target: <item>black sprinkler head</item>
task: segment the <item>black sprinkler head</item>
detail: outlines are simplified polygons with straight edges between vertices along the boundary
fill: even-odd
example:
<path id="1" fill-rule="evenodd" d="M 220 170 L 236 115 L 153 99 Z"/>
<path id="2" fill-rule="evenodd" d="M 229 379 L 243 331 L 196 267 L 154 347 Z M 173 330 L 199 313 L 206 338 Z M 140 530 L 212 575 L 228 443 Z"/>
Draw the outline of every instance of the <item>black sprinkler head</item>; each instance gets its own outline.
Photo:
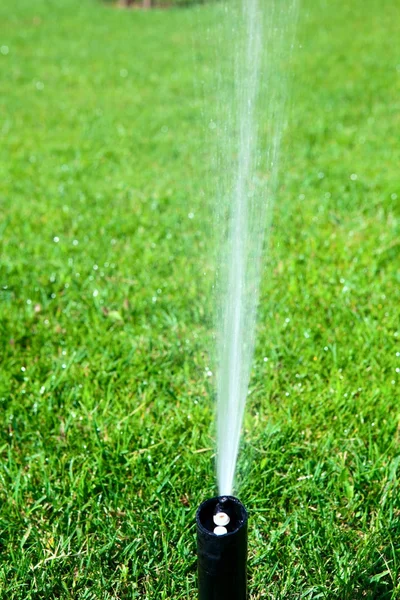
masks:
<path id="1" fill-rule="evenodd" d="M 199 600 L 246 600 L 247 596 L 247 528 L 248 516 L 246 510 L 239 500 L 231 496 L 221 496 L 207 500 L 201 504 L 196 513 Z"/>

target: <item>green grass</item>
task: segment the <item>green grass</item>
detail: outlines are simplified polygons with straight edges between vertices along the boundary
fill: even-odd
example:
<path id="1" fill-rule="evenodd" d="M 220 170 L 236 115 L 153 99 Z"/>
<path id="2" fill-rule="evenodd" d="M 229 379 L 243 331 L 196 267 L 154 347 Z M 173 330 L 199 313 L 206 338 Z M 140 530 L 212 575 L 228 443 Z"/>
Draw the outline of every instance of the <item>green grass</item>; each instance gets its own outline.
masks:
<path id="1" fill-rule="evenodd" d="M 204 29 L 213 22 L 212 8 L 147 12 L 119 11 L 90 0 L 4 1 L 0 7 L 0 201 L 1 205 L 0 546 L 0 598 L 5 599 L 177 599 L 196 598 L 194 516 L 198 503 L 215 492 L 212 381 L 206 374 L 212 342 L 212 261 L 209 243 L 208 201 L 204 186 L 210 149 L 202 148 L 204 124 L 193 72 L 209 77 Z M 355 0 L 351 3 L 303 2 L 293 63 L 292 107 L 284 144 L 284 160 L 262 288 L 258 337 L 236 489 L 251 513 L 249 567 L 251 599 L 400 599 L 400 410 L 399 406 L 400 358 L 400 210 L 399 143 L 400 107 L 399 10 L 395 3 Z"/>

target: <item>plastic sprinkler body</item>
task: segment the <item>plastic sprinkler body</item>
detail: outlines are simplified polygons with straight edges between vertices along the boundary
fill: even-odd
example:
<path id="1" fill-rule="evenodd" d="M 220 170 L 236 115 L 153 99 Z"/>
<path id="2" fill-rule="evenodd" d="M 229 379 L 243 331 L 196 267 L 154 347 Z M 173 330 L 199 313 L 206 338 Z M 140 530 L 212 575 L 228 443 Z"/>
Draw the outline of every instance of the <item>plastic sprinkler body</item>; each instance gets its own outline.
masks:
<path id="1" fill-rule="evenodd" d="M 213 498 L 202 503 L 196 512 L 198 568 L 198 578 L 199 600 L 247 600 L 247 528 L 248 516 L 246 510 L 239 500 L 231 496 L 222 496 Z"/>

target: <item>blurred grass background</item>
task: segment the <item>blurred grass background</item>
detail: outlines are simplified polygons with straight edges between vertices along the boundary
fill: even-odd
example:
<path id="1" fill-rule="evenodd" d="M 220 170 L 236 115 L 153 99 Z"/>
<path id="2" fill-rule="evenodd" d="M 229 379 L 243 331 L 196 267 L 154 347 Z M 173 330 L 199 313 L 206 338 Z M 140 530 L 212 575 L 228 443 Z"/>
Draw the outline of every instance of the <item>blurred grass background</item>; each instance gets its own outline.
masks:
<path id="1" fill-rule="evenodd" d="M 209 352 L 212 345 L 212 247 L 209 234 L 213 199 L 207 197 L 206 174 L 212 149 L 204 145 L 203 101 L 198 82 L 212 77 L 210 39 L 215 17 L 213 6 L 157 11 L 124 11 L 93 1 L 4 0 L 0 8 L 1 375 L 0 381 L 0 597 L 5 599 L 196 598 L 193 516 L 199 502 L 215 492 L 213 409 Z M 400 457 L 399 373 L 400 369 L 399 284 L 400 229 L 399 132 L 400 60 L 395 43 L 400 27 L 398 5 L 371 0 L 348 3 L 303 0 L 292 64 L 291 110 L 283 147 L 282 170 L 262 288 L 258 338 L 236 488 L 251 514 L 249 570 L 251 598 L 400 599 L 400 505 L 398 480 Z"/>

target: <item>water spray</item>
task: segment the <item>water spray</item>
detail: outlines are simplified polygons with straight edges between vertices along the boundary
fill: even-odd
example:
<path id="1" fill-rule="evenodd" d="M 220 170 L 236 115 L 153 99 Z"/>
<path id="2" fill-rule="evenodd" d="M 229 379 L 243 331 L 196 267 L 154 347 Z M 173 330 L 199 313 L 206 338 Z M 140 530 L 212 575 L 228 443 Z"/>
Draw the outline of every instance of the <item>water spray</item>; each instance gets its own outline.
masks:
<path id="1" fill-rule="evenodd" d="M 247 596 L 247 526 L 248 518 L 247 511 L 238 499 L 232 496 L 220 496 L 205 501 L 199 507 L 196 514 L 198 569 L 198 578 L 199 600 L 246 600 Z"/>
<path id="2" fill-rule="evenodd" d="M 205 501 L 198 509 L 196 516 L 199 590 L 199 600 L 247 600 L 247 513 L 243 505 L 231 495 L 233 487 L 256 336 L 256 320 L 266 226 L 270 222 L 272 205 L 277 185 L 279 149 L 285 122 L 284 110 L 286 94 L 284 69 L 292 49 L 298 0 L 224 0 L 221 4 L 220 18 L 217 39 L 221 41 L 218 75 L 215 82 L 218 90 L 217 104 L 213 106 L 209 121 L 215 147 L 217 174 L 215 189 L 219 247 L 219 259 L 216 285 L 218 290 L 217 317 L 217 474 L 219 493 L 228 494 Z"/>

